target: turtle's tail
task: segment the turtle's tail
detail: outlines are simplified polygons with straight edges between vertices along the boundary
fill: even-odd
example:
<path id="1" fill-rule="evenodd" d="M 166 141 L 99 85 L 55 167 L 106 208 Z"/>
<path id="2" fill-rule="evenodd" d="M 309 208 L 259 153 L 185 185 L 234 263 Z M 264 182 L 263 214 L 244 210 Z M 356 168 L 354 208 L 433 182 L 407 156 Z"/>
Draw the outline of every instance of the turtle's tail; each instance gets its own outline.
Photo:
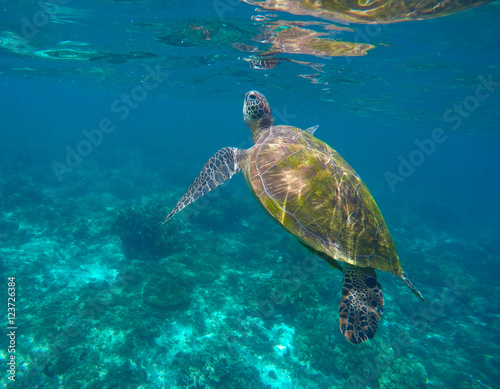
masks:
<path id="1" fill-rule="evenodd" d="M 408 276 L 405 272 L 406 271 L 402 271 L 401 277 L 405 283 L 415 295 L 425 302 L 425 300 L 423 296 L 420 291 L 416 288 L 410 280 Z"/>

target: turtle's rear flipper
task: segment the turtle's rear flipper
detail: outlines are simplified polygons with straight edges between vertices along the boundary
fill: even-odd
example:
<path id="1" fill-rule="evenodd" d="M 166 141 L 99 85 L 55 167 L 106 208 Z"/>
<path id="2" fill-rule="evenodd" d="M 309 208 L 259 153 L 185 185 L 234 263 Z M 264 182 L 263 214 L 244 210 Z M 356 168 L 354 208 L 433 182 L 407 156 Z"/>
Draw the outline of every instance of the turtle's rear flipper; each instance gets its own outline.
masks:
<path id="1" fill-rule="evenodd" d="M 208 160 L 199 174 L 180 199 L 172 210 L 168 215 L 163 223 L 168 221 L 178 212 L 225 181 L 240 171 L 239 163 L 246 153 L 246 150 L 240 150 L 236 148 L 227 147 L 220 150 L 216 153 Z"/>
<path id="2" fill-rule="evenodd" d="M 369 339 L 373 338 L 377 330 L 378 323 L 383 314 L 384 297 L 374 269 L 367 267 L 358 267 L 344 264 L 342 296 L 339 308 L 340 319 L 339 320 L 340 330 L 347 340 L 354 344 L 359 344 Z"/>

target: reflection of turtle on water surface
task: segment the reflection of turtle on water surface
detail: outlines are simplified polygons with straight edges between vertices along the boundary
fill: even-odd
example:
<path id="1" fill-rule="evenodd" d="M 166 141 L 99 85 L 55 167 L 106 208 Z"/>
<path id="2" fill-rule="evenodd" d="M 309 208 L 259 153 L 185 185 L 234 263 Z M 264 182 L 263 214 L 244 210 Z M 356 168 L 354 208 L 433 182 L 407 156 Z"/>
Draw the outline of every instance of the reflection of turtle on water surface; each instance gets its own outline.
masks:
<path id="1" fill-rule="evenodd" d="M 343 0 L 244 0 L 249 3 L 268 10 L 283 11 L 298 15 L 308 15 L 328 20 L 335 21 L 358 23 L 390 23 L 415 20 L 429 19 L 453 14 L 474 7 L 494 1 L 492 0 L 444 0 L 440 1 L 432 0 L 365 0 L 361 1 Z"/>
<path id="2" fill-rule="evenodd" d="M 207 162 L 200 173 L 167 217 L 166 222 L 185 207 L 241 170 L 248 185 L 253 194 L 270 216 L 288 232 L 295 236 L 306 248 L 343 272 L 342 298 L 340 304 L 340 330 L 351 343 L 358 344 L 374 336 L 383 312 L 384 298 L 374 269 L 387 271 L 401 278 L 418 297 L 423 298 L 401 267 L 394 243 L 381 214 L 368 189 L 355 172 L 340 155 L 326 144 L 313 136 L 315 128 L 303 130 L 290 126 L 275 125 L 267 100 L 257 90 L 246 93 L 243 112 L 245 121 L 250 128 L 255 145 L 246 150 L 227 147 L 220 150 Z"/>
<path id="3" fill-rule="evenodd" d="M 189 47 L 204 46 L 230 46 L 232 43 L 245 40 L 249 40 L 253 36 L 252 32 L 247 31 L 239 26 L 229 22 L 223 22 L 217 19 L 196 19 L 192 18 L 182 23 L 172 23 L 166 25 L 166 33 L 156 39 L 168 45 Z"/>

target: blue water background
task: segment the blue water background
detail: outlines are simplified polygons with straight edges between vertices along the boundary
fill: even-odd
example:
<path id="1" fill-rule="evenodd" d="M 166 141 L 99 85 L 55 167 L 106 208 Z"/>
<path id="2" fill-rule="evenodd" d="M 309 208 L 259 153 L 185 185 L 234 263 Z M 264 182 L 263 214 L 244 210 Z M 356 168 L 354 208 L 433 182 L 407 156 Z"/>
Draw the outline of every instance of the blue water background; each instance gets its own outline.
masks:
<path id="1" fill-rule="evenodd" d="M 132 28 L 135 22 L 190 23 L 191 18 L 205 18 L 221 22 L 211 2 L 174 3 L 93 2 L 85 4 L 71 2 L 68 6 L 88 11 L 87 17 L 75 17 L 75 23 L 48 23 L 31 41 L 34 47 L 52 47 L 65 40 L 88 42 L 90 48 L 111 52 L 154 51 L 159 57 L 121 63 L 42 59 L 0 47 L 0 170 L 3 176 L 2 221 L 16 220 L 20 227 L 14 231 L 7 229 L 2 234 L 2 280 L 14 275 L 21 286 L 26 275 L 39 272 L 27 243 L 42 239 L 60 242 L 63 251 L 65 236 L 51 235 L 39 213 L 45 203 L 56 209 L 69 200 L 77 207 L 81 200 L 105 201 L 111 218 L 121 209 L 155 198 L 170 209 L 210 156 L 223 146 L 251 147 L 249 132 L 242 119 L 243 94 L 255 88 L 265 94 L 274 110 L 282 114 L 274 120 L 302 128 L 319 125 L 316 136 L 336 149 L 356 170 L 372 192 L 395 239 L 403 265 L 430 302 L 439 300 L 448 273 L 472 280 L 474 297 L 486 305 L 476 312 L 465 292 L 423 331 L 415 331 L 412 349 L 403 358 L 416 360 L 427 368 L 428 380 L 410 387 L 451 385 L 467 382 L 472 389 L 498 386 L 498 339 L 500 219 L 500 152 L 500 85 L 456 127 L 442 115 L 474 94 L 481 77 L 500 83 L 500 9 L 497 2 L 444 18 L 385 25 L 367 42 L 377 46 L 363 57 L 321 59 L 305 55 L 280 55 L 291 59 L 323 63 L 328 85 L 314 84 L 298 75 L 316 73 L 296 63 L 285 62 L 270 70 L 251 69 L 240 57 L 247 56 L 228 45 L 162 46 L 155 40 L 162 29 Z M 252 198 L 241 175 L 226 183 L 217 198 L 201 211 L 222 206 L 227 219 L 234 223 L 209 236 L 223 238 L 240 227 L 239 216 L 250 219 L 255 229 L 279 239 L 286 233 L 277 228 Z M 43 336 L 28 341 L 29 328 L 46 314 L 36 306 L 61 293 L 62 284 L 53 290 L 47 278 L 38 289 L 27 289 L 18 311 L 32 322 L 19 329 L 18 348 L 27 365 L 18 365 L 18 378 L 39 362 L 28 363 L 30 348 L 51 347 Z M 59 180 L 54 171 L 54 162 L 66 164 L 67 146 L 75 150 L 84 137 L 81 130 L 96 128 L 103 118 L 109 118 L 117 128 Z M 402 305 L 404 314 L 385 317 L 388 327 L 376 336 L 391 340 L 390 320 L 412 327 L 408 317 L 420 304 L 394 276 L 380 275 L 386 296 L 394 296 L 386 306 L 386 313 Z M 160 66 L 169 75 L 121 120 L 111 105 L 139 84 L 148 67 Z M 416 142 L 431 139 L 436 128 L 443 129 L 445 139 L 400 182 L 388 184 L 388 171 L 397 174 L 402 158 L 406 160 L 418 149 Z M 288 380 L 275 381 L 274 387 L 345 387 L 350 376 L 331 376 L 323 369 L 318 376 L 295 376 L 292 367 Z M 56 374 L 37 372 L 37 388 L 80 387 L 72 380 L 79 368 L 77 363 Z M 43 198 L 10 202 L 4 185 L 17 177 L 43 191 Z M 36 3 L 27 4 L 25 9 L 5 3 L 1 30 L 20 33 L 20 17 L 37 12 Z M 225 14 L 224 20 L 242 25 L 257 34 L 253 6 L 241 3 Z M 214 229 L 208 218 L 206 224 L 190 226 L 184 234 L 186 241 L 197 238 L 197 251 L 202 253 L 204 234 Z M 431 364 L 422 350 L 432 350 L 435 359 L 444 354 L 459 360 L 455 373 L 439 373 L 439 358 Z M 143 354 L 138 364 L 148 375 L 140 382 L 146 387 L 160 387 L 157 371 L 150 371 Z M 184 387 L 174 380 L 181 368 L 166 357 L 161 368 L 173 372 L 166 380 L 171 387 Z M 114 75 L 101 80 L 82 71 L 93 67 L 116 71 Z M 88 217 L 90 226 L 102 223 L 91 208 L 75 210 L 79 217 Z M 455 349 L 444 349 L 456 343 L 457 326 L 463 326 L 469 339 Z M 376 379 L 361 382 L 361 387 L 388 387 Z M 100 262 L 97 251 L 81 260 L 86 264 Z M 345 342 L 336 326 L 330 329 L 335 343 Z M 446 340 L 432 343 L 434 325 Z M 278 14 L 285 20 L 309 20 L 313 18 Z M 354 32 L 337 34 L 336 39 L 353 40 Z M 266 241 L 248 238 L 247 245 L 266 245 Z M 107 241 L 103 234 L 97 242 L 82 238 L 88 246 Z M 340 278 L 337 274 L 331 291 L 340 292 Z M 115 378 L 103 376 L 101 386 L 112 385 Z M 29 239 L 17 239 L 20 230 L 29 231 Z M 158 341 L 148 346 L 154 361 Z M 271 264 L 252 257 L 257 265 L 272 268 Z M 385 343 L 378 343 L 371 349 L 376 356 Z M 338 294 L 329 303 L 336 314 Z M 366 31 L 365 25 L 350 25 L 356 31 Z M 106 324 L 98 320 L 90 325 L 101 329 Z M 77 279 L 71 287 L 74 294 L 80 289 Z M 55 260 L 44 273 L 60 266 Z M 80 345 L 94 342 L 90 334 Z M 120 351 L 124 358 L 133 361 L 135 357 Z M 237 254 L 230 266 L 239 266 Z M 283 323 L 294 323 L 289 316 Z M 280 252 L 285 260 L 289 252 Z M 245 295 L 245 281 L 240 292 Z"/>

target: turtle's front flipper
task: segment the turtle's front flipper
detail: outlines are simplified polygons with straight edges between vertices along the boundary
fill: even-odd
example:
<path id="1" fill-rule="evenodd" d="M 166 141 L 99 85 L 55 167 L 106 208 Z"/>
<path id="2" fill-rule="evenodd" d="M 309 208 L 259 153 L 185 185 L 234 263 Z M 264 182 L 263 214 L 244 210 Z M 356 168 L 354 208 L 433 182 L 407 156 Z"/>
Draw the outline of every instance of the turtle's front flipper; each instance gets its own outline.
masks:
<path id="1" fill-rule="evenodd" d="M 344 272 L 342 294 L 339 310 L 340 316 L 339 323 L 342 334 L 353 344 L 359 344 L 366 340 L 373 338 L 377 330 L 378 323 L 383 314 L 384 297 L 381 290 L 381 286 L 377 281 L 377 277 L 374 269 L 369 267 L 359 267 L 343 264 Z"/>
<path id="2" fill-rule="evenodd" d="M 231 178 L 234 174 L 238 173 L 240 169 L 239 163 L 246 154 L 246 150 L 242 150 L 230 147 L 227 147 L 220 150 L 216 153 L 208 160 L 199 174 L 180 199 L 172 210 L 168 215 L 163 223 L 169 221 L 176 213 L 180 211 L 188 205 L 221 184 L 227 179 Z"/>

